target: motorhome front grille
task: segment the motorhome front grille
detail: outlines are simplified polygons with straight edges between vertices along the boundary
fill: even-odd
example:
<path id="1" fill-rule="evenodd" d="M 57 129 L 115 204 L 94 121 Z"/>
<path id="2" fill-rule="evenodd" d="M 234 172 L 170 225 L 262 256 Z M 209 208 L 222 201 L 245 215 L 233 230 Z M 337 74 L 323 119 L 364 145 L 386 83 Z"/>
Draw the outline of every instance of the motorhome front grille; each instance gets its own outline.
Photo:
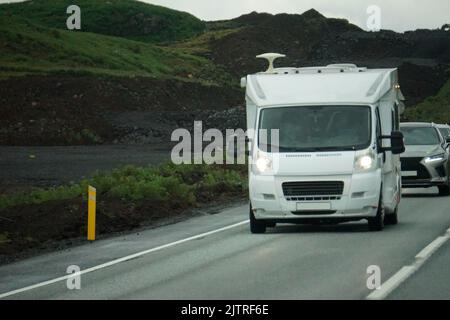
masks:
<path id="1" fill-rule="evenodd" d="M 323 198 L 326 196 L 338 196 L 342 195 L 343 191 L 344 185 L 343 181 L 305 181 L 301 182 L 284 182 L 282 185 L 283 193 L 286 198 L 299 197 L 305 197 L 312 196 L 320 196 Z M 335 200 L 333 199 L 326 199 L 329 200 Z"/>
<path id="2" fill-rule="evenodd" d="M 289 201 L 326 201 L 335 200 L 339 200 L 342 198 L 339 196 L 316 196 L 314 197 L 286 197 L 286 200 Z"/>
<path id="3" fill-rule="evenodd" d="M 417 171 L 417 176 L 413 176 L 409 177 L 405 176 L 401 178 L 405 180 L 418 179 L 429 179 L 430 175 L 428 171 L 420 162 L 423 159 L 419 157 L 408 157 L 406 158 L 401 158 L 401 170 L 404 171 Z"/>

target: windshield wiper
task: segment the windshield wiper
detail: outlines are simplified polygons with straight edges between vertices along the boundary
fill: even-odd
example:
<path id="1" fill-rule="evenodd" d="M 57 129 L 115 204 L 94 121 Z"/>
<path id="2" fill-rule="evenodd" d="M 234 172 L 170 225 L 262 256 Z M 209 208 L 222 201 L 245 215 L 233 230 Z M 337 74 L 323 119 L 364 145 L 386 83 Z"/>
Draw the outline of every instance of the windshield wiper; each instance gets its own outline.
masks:
<path id="1" fill-rule="evenodd" d="M 268 152 L 273 152 L 273 149 L 280 149 L 280 147 L 276 145 L 263 143 L 260 142 L 259 144 L 259 148 L 263 150 L 261 151 Z M 263 146 L 266 148 L 264 149 L 260 148 Z"/>
<path id="2" fill-rule="evenodd" d="M 267 148 L 266 151 L 269 150 L 268 147 L 272 151 L 273 148 L 278 148 L 279 153 L 280 152 L 316 152 L 335 151 L 352 151 L 356 150 L 356 146 L 345 146 L 339 147 L 339 146 L 317 147 L 307 147 L 303 148 L 297 147 L 280 146 L 262 143 L 260 143 L 260 146 L 263 145 Z"/>
<path id="3" fill-rule="evenodd" d="M 305 148 L 287 147 L 280 147 L 279 151 L 282 152 L 315 152 L 320 151 L 320 148 Z"/>
<path id="4" fill-rule="evenodd" d="M 329 146 L 331 147 L 325 147 L 319 148 L 317 148 L 322 150 L 320 151 L 352 151 L 356 150 L 356 146 L 344 146 L 338 147 L 340 146 L 335 147 Z"/>
<path id="5" fill-rule="evenodd" d="M 303 148 L 295 147 L 279 146 L 279 151 L 282 152 L 313 152 L 317 151 L 317 148 Z"/>
<path id="6" fill-rule="evenodd" d="M 356 146 L 333 147 L 329 146 L 331 147 L 322 147 L 302 148 L 280 148 L 280 151 L 291 152 L 317 152 L 336 151 L 352 151 L 356 150 Z"/>
<path id="7" fill-rule="evenodd" d="M 315 151 L 315 148 L 308 148 L 302 149 L 304 148 L 290 147 L 281 145 L 277 145 L 262 143 L 260 143 L 260 149 L 262 145 L 263 146 L 267 148 L 266 149 L 265 151 L 267 151 L 270 149 L 273 153 L 273 149 L 277 149 L 280 152 L 302 152 L 302 151 L 306 152 L 310 152 Z"/>

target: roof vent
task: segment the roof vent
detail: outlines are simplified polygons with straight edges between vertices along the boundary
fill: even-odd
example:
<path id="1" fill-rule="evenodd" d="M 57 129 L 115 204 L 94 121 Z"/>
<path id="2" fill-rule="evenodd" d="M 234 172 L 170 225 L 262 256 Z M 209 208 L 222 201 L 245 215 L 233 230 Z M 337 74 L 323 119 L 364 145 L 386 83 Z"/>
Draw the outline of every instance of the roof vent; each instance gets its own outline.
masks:
<path id="1" fill-rule="evenodd" d="M 276 59 L 286 57 L 284 54 L 272 53 L 264 53 L 266 54 L 262 54 L 255 57 L 265 59 L 267 60 L 269 64 L 268 69 L 264 72 L 267 73 L 275 73 L 274 70 L 274 62 Z"/>
<path id="2" fill-rule="evenodd" d="M 345 63 L 341 64 L 330 64 L 325 67 L 332 68 L 341 68 L 348 69 L 357 68 L 357 65 L 353 64 Z"/>

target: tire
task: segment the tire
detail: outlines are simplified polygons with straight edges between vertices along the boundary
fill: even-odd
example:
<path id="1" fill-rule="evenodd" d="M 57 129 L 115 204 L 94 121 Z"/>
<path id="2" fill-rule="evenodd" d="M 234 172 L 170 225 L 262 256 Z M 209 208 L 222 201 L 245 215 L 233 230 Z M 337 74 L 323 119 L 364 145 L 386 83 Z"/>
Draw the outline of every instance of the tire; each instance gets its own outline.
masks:
<path id="1" fill-rule="evenodd" d="M 265 233 L 267 227 L 264 221 L 258 221 L 255 217 L 252 211 L 252 207 L 250 206 L 249 214 L 250 224 L 250 229 L 251 233 L 256 234 L 260 234 Z"/>
<path id="2" fill-rule="evenodd" d="M 449 196 L 450 194 L 450 187 L 449 185 L 445 185 L 443 186 L 438 186 L 439 190 L 439 195 L 442 196 Z"/>
<path id="3" fill-rule="evenodd" d="M 394 212 L 394 213 L 386 215 L 385 214 L 384 224 L 387 225 L 397 225 L 398 223 L 398 207 L 397 207 Z"/>
<path id="4" fill-rule="evenodd" d="M 266 222 L 266 227 L 273 228 L 277 227 L 276 226 L 276 222 L 270 221 L 268 222 Z"/>
<path id="5" fill-rule="evenodd" d="M 380 190 L 380 194 L 378 207 L 376 216 L 368 218 L 368 226 L 370 231 L 379 231 L 383 230 L 384 226 L 385 213 L 385 209 L 382 200 L 382 187 Z"/>

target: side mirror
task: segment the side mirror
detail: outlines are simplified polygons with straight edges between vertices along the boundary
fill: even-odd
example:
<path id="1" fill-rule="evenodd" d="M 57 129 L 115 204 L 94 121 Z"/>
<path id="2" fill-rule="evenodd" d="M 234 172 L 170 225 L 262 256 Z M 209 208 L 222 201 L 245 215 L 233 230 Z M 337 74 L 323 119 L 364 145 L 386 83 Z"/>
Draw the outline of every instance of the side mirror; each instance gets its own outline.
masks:
<path id="1" fill-rule="evenodd" d="M 393 131 L 391 134 L 391 150 L 393 154 L 400 154 L 404 152 L 405 152 L 404 137 L 402 132 L 398 131 Z"/>
<path id="2" fill-rule="evenodd" d="M 446 143 L 449 144 L 450 144 L 450 136 L 447 136 L 445 139 Z"/>
<path id="3" fill-rule="evenodd" d="M 394 154 L 400 154 L 404 152 L 405 152 L 404 137 L 402 132 L 398 131 L 393 131 L 390 136 L 382 136 L 379 138 L 384 139 L 390 139 L 391 141 L 391 147 L 381 149 L 383 150 L 381 151 L 391 151 L 393 155 Z"/>

